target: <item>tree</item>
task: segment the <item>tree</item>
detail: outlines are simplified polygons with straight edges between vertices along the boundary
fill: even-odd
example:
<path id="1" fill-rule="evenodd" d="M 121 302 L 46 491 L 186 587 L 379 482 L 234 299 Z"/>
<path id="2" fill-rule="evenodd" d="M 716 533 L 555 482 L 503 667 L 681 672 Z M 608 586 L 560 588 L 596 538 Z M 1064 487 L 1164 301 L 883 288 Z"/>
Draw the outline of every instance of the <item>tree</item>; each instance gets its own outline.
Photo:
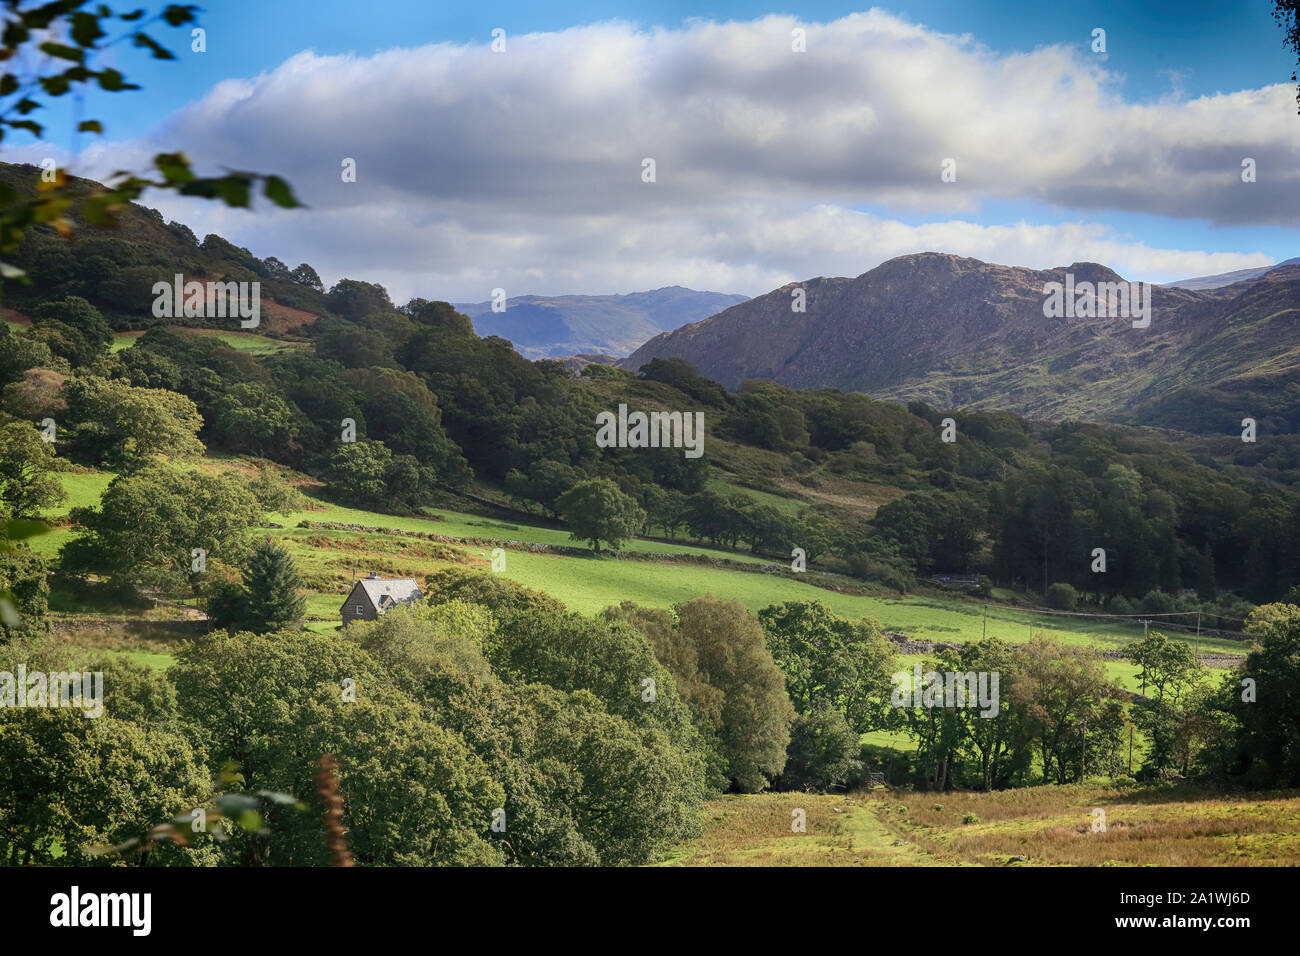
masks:
<path id="1" fill-rule="evenodd" d="M 87 851 L 95 845 L 113 845 L 148 831 L 155 823 L 169 820 L 205 784 L 194 749 L 182 734 L 144 727 L 106 715 L 91 721 L 75 710 L 59 708 L 0 709 L 0 763 L 6 770 L 0 777 L 0 856 L 10 865 L 93 864 L 96 858 Z"/>
<path id="2" fill-rule="evenodd" d="M 9 517 L 20 518 L 36 517 L 42 509 L 65 499 L 66 495 L 58 478 L 54 473 L 56 461 L 52 443 L 44 441 L 38 428 L 26 422 L 11 422 L 0 426 L 0 512 L 7 512 Z"/>
<path id="3" fill-rule="evenodd" d="M 433 605 L 454 601 L 460 601 L 485 607 L 502 617 L 530 610 L 543 610 L 562 613 L 566 608 L 560 601 L 542 592 L 532 590 L 500 576 L 449 566 L 425 578 L 425 592 L 428 603 Z"/>
<path id="4" fill-rule="evenodd" d="M 1133 718 L 1136 725 L 1146 733 L 1150 745 L 1145 766 L 1155 774 L 1164 774 L 1173 766 L 1176 757 L 1175 747 L 1179 729 L 1188 714 L 1184 699 L 1204 677 L 1205 667 L 1195 656 L 1191 647 L 1184 641 L 1172 640 L 1159 632 L 1153 632 L 1148 637 L 1127 647 L 1127 658 L 1140 666 L 1142 697 L 1133 703 Z"/>
<path id="5" fill-rule="evenodd" d="M 1198 600 L 1209 603 L 1216 601 L 1218 596 L 1216 583 L 1214 558 L 1208 542 L 1197 555 L 1196 572 L 1196 587 Z"/>
<path id="6" fill-rule="evenodd" d="M 542 461 L 526 475 L 518 470 L 513 470 L 506 476 L 506 489 L 516 500 L 537 503 L 554 518 L 558 513 L 558 501 L 564 493 L 583 477 L 582 472 L 565 463 L 552 461 Z"/>
<path id="7" fill-rule="evenodd" d="M 96 70 L 95 55 L 129 38 L 136 49 L 148 49 L 155 60 L 176 60 L 175 56 L 150 34 L 150 28 L 161 21 L 174 28 L 197 22 L 197 6 L 171 4 L 147 20 L 142 9 L 116 15 L 106 4 L 49 3 L 21 10 L 12 2 L 0 46 L 0 58 L 10 65 L 5 94 L 21 93 L 0 112 L 0 133 L 23 131 L 40 140 L 46 130 L 29 115 L 43 105 L 39 98 L 60 96 L 93 88 L 111 93 L 139 89 L 114 66 Z M 114 226 L 117 212 L 150 188 L 175 191 L 178 195 L 220 200 L 232 207 L 248 207 L 254 184 L 262 183 L 264 197 L 280 207 L 291 208 L 299 206 L 287 182 L 277 176 L 238 171 L 219 177 L 197 177 L 181 153 L 161 153 L 152 158 L 160 179 L 148 179 L 126 172 L 116 174 L 109 188 L 87 195 L 84 185 L 56 169 L 53 182 L 42 182 L 39 189 L 21 199 L 11 186 L 0 187 L 0 253 L 16 251 L 26 231 L 39 224 L 50 224 L 67 236 L 79 220 L 94 226 Z M 104 134 L 103 123 L 87 117 L 78 123 L 77 133 Z M 23 271 L 5 263 L 5 278 L 21 277 Z M 75 204 L 80 215 L 77 220 L 66 213 Z M 49 37 L 66 38 L 69 42 L 52 42 Z M 117 26 L 124 28 L 115 36 L 110 35 Z"/>
<path id="8" fill-rule="evenodd" d="M 215 623 L 232 633 L 236 630 L 248 630 L 258 634 L 300 627 L 305 614 L 306 604 L 301 591 L 302 584 L 296 564 L 286 547 L 265 538 L 253 547 L 242 568 L 243 584 L 221 589 L 209 606 L 209 615 Z"/>
<path id="9" fill-rule="evenodd" d="M 39 332 L 53 333 L 46 341 L 56 353 L 66 358 L 75 366 L 90 364 L 95 358 L 107 354 L 113 340 L 112 330 L 97 309 L 85 299 L 77 296 L 68 296 L 61 300 L 42 303 L 33 312 L 33 328 Z"/>
<path id="10" fill-rule="evenodd" d="M 1098 652 L 1091 649 L 1065 646 L 1038 636 L 1020 649 L 1021 679 L 1017 684 L 1017 693 L 1026 710 L 1027 727 L 1039 749 L 1045 782 L 1065 783 L 1083 779 L 1086 766 L 1099 766 L 1088 754 L 1104 754 L 1108 734 L 1112 744 L 1122 728 L 1115 726 L 1114 717 L 1104 706 L 1119 694 L 1120 689 L 1108 680 Z"/>
<path id="11" fill-rule="evenodd" d="M 426 503 L 433 490 L 435 479 L 432 469 L 422 465 L 411 455 L 394 455 L 381 441 L 364 439 L 354 442 L 341 443 L 332 456 L 326 475 L 326 484 L 331 494 L 340 500 L 363 507 L 379 507 L 390 511 L 413 510 Z"/>
<path id="12" fill-rule="evenodd" d="M 245 552 L 249 530 L 261 517 L 260 509 L 249 497 L 240 481 L 225 477 L 179 471 L 168 465 L 156 464 L 114 479 L 105 490 L 98 507 L 73 508 L 74 537 L 61 548 L 59 562 L 65 570 L 105 572 L 120 586 L 140 584 L 174 590 L 197 579 L 194 569 L 195 549 L 201 551 L 205 563 L 218 560 L 236 566 Z"/>
<path id="13" fill-rule="evenodd" d="M 290 274 L 290 278 L 293 282 L 319 292 L 323 292 L 323 283 L 314 269 L 308 263 L 300 263 Z"/>
<path id="14" fill-rule="evenodd" d="M 765 645 L 762 625 L 737 601 L 724 602 L 705 597 L 676 605 L 671 613 L 658 609 L 641 608 L 629 602 L 604 614 L 628 620 L 648 637 L 656 656 L 672 673 L 687 700 L 696 725 L 715 749 L 720 760 L 713 765 L 715 784 L 746 792 L 759 792 L 784 768 L 794 712 L 785 690 L 785 679 Z"/>
<path id="15" fill-rule="evenodd" d="M 785 674 L 787 691 L 797 714 L 809 715 L 826 705 L 844 715 L 848 726 L 860 734 L 884 727 L 890 711 L 890 675 L 895 671 L 895 648 L 883 635 L 877 621 L 867 618 L 854 622 L 835 616 L 822 601 L 788 602 L 767 607 L 758 613 L 772 657 Z"/>
<path id="16" fill-rule="evenodd" d="M 7 324 L 0 323 L 0 386 L 6 386 L 19 380 L 27 370 L 39 368 L 48 369 L 57 364 L 64 373 L 69 370 L 68 364 L 61 358 L 55 358 L 47 343 L 35 340 L 25 335 L 16 335 Z"/>
<path id="17" fill-rule="evenodd" d="M 608 479 L 596 478 L 580 482 L 557 499 L 556 506 L 569 527 L 572 539 L 589 541 L 595 553 L 600 554 L 602 541 L 617 550 L 625 540 L 634 537 L 645 521 L 644 513 L 635 500 L 621 491 L 616 484 Z"/>
<path id="18" fill-rule="evenodd" d="M 20 639 L 34 638 L 48 632 L 47 621 L 49 588 L 47 562 L 24 545 L 14 546 L 7 539 L 7 530 L 4 538 L 0 538 L 0 644 L 8 644 Z"/>
<path id="19" fill-rule="evenodd" d="M 64 386 L 73 454 L 90 463 L 124 470 L 142 467 L 156 455 L 175 457 L 201 456 L 205 449 L 196 436 L 203 422 L 193 401 L 181 394 L 160 389 L 138 388 L 119 380 L 92 377 L 70 378 Z"/>
<path id="20" fill-rule="evenodd" d="M 563 692 L 540 684 L 506 684 L 494 675 L 482 652 L 495 642 L 496 621 L 488 609 L 450 599 L 435 606 L 398 608 L 377 620 L 349 625 L 348 633 L 429 716 L 464 739 L 507 792 L 508 826 L 492 835 L 509 863 L 523 865 L 588 865 L 649 862 L 699 832 L 700 780 L 677 747 L 665 746 L 663 733 L 612 715 L 590 691 Z"/>
<path id="21" fill-rule="evenodd" d="M 1238 769 L 1251 784 L 1270 786 L 1300 786 L 1300 617 L 1300 606 L 1275 603 L 1256 608 L 1247 619 L 1246 629 L 1258 642 L 1247 656 L 1244 668 L 1231 680 L 1232 712 L 1239 722 L 1242 730 L 1238 743 Z M 1254 681 L 1254 693 L 1248 693 L 1244 678 Z"/>
<path id="22" fill-rule="evenodd" d="M 334 314 L 346 319 L 356 320 L 363 319 L 376 312 L 393 311 L 394 307 L 385 288 L 382 285 L 344 278 L 340 280 L 328 293 L 329 307 Z"/>
<path id="23" fill-rule="evenodd" d="M 860 737 L 849 726 L 840 710 L 824 705 L 806 714 L 797 715 L 792 725 L 786 764 L 776 785 L 781 789 L 827 791 L 853 781 L 862 772 L 859 756 L 861 750 Z"/>
<path id="24" fill-rule="evenodd" d="M 233 384 L 218 398 L 212 407 L 209 425 L 217 441 L 230 450 L 261 456 L 282 457 L 297 434 L 297 427 L 290 407 L 272 387 L 249 382 Z"/>
<path id="25" fill-rule="evenodd" d="M 505 794 L 461 737 L 424 716 L 417 704 L 393 685 L 373 658 L 342 636 L 303 632 L 256 635 L 244 632 L 229 636 L 218 633 L 185 646 L 171 671 L 183 720 L 204 729 L 208 760 L 214 769 L 234 760 L 250 790 L 268 789 L 297 795 L 311 807 L 309 813 L 273 809 L 268 816 L 274 838 L 257 833 L 239 834 L 218 847 L 224 862 L 245 864 L 320 865 L 329 861 L 319 822 L 324 808 L 316 788 L 317 761 L 322 753 L 333 753 L 340 763 L 340 788 L 347 798 L 341 822 L 356 861 L 364 865 L 490 865 L 502 862 L 502 853 L 489 841 L 494 808 L 506 805 Z M 361 689 L 354 701 L 343 700 L 339 685 L 347 677 Z"/>

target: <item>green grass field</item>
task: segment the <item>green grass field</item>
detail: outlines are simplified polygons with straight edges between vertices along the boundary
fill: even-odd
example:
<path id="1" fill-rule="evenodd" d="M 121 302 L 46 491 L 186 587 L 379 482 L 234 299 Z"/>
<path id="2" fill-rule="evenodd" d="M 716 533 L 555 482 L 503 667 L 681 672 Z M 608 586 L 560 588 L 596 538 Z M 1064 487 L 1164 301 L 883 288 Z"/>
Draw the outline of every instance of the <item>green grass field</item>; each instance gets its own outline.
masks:
<path id="1" fill-rule="evenodd" d="M 256 355 L 268 355 L 294 348 L 303 347 L 298 343 L 284 342 L 258 333 L 222 330 L 186 329 L 186 331 L 216 338 L 234 349 Z M 137 331 L 116 333 L 109 351 L 116 352 L 132 347 L 143 332 Z"/>
<path id="2" fill-rule="evenodd" d="M 852 595 L 810 585 L 793 574 L 750 573 L 702 564 L 551 555 L 508 549 L 504 577 L 552 595 L 575 611 L 590 614 L 625 600 L 661 608 L 702 595 L 739 600 L 752 612 L 782 601 L 819 600 L 844 617 L 875 617 L 885 630 L 905 633 L 910 639 L 962 643 L 989 635 L 1015 644 L 1043 635 L 1071 645 L 1118 649 L 1142 637 L 1142 628 L 1128 622 L 1056 616 L 1033 610 L 993 606 L 986 608 L 978 602 L 939 595 L 912 595 L 902 598 Z M 262 530 L 288 544 L 310 588 L 307 606 L 313 629 L 329 629 L 337 625 L 339 606 L 354 577 L 373 570 L 386 575 L 422 578 L 447 566 L 490 567 L 490 546 L 431 542 L 413 537 L 334 529 L 298 528 L 299 520 L 337 522 L 465 538 L 496 538 L 543 544 L 571 544 L 568 533 L 560 529 L 498 520 L 442 509 L 429 509 L 429 517 L 399 517 L 326 503 L 320 510 L 269 516 L 282 528 Z M 113 476 L 106 472 L 61 473 L 69 499 L 52 513 L 64 516 L 71 507 L 94 504 Z M 751 557 L 682 544 L 636 541 L 627 546 L 637 551 L 702 555 L 756 561 Z M 1138 689 L 1132 665 L 1122 660 L 1106 660 L 1106 673 L 1127 689 Z M 31 540 L 34 550 L 52 556 L 72 532 L 64 527 Z M 1202 652 L 1244 653 L 1244 647 L 1235 641 L 1206 637 L 1199 642 Z M 202 466 L 215 469 L 232 464 L 208 461 Z"/>

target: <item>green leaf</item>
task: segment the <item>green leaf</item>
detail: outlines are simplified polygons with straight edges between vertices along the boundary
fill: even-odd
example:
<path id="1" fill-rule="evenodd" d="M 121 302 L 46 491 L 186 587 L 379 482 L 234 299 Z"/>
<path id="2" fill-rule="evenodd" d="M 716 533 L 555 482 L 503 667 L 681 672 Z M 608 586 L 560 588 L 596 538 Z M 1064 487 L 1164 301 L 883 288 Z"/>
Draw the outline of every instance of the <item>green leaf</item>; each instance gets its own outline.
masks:
<path id="1" fill-rule="evenodd" d="M 43 134 L 43 127 L 39 124 L 30 120 L 16 120 L 12 121 L 7 121 L 8 125 L 15 128 L 25 129 L 39 137 Z"/>
<path id="2" fill-rule="evenodd" d="M 195 5 L 173 5 L 166 7 L 162 13 L 162 17 L 169 25 L 176 27 L 195 20 L 195 15 L 198 9 Z"/>
<path id="3" fill-rule="evenodd" d="M 25 97 L 14 104 L 14 108 L 18 111 L 20 115 L 26 115 L 38 108 L 42 108 L 42 104 Z"/>
<path id="4" fill-rule="evenodd" d="M 291 188 L 287 182 L 280 177 L 273 175 L 267 175 L 264 181 L 264 196 L 281 208 L 296 208 L 301 205 L 294 196 Z"/>
<path id="5" fill-rule="evenodd" d="M 68 78 L 61 74 L 39 77 L 39 82 L 42 87 L 49 95 L 57 97 L 66 94 L 70 87 L 70 82 Z"/>
<path id="6" fill-rule="evenodd" d="M 100 27 L 99 20 L 96 15 L 82 11 L 71 14 L 71 37 L 80 47 L 93 47 L 96 41 L 106 35 Z"/>
<path id="7" fill-rule="evenodd" d="M 138 85 L 125 82 L 123 75 L 115 69 L 107 68 L 98 74 L 98 82 L 102 89 L 113 92 L 139 89 Z"/>
<path id="8" fill-rule="evenodd" d="M 106 193 L 93 196 L 86 201 L 82 209 L 82 215 L 90 225 L 101 227 L 112 227 L 117 223 L 113 212 L 120 204 L 116 194 Z"/>
<path id="9" fill-rule="evenodd" d="M 118 17 L 123 21 L 132 22 L 140 19 L 145 13 L 145 9 L 138 9 L 128 13 L 122 14 Z"/>
<path id="10" fill-rule="evenodd" d="M 232 174 L 221 178 L 196 179 L 183 185 L 179 190 L 181 195 L 194 196 L 210 199 L 219 199 L 229 206 L 237 208 L 247 208 L 250 204 L 252 180 L 248 176 L 239 174 Z"/>
<path id="11" fill-rule="evenodd" d="M 154 158 L 154 165 L 163 175 L 168 184 L 184 183 L 196 179 L 187 159 L 182 153 L 171 153 L 157 154 Z"/>
<path id="12" fill-rule="evenodd" d="M 102 134 L 104 132 L 101 122 L 94 120 L 87 120 L 81 122 L 78 127 L 78 132 L 90 132 Z"/>
<path id="13" fill-rule="evenodd" d="M 40 44 L 38 48 L 49 55 L 57 58 L 70 60 L 79 63 L 84 61 L 85 51 L 79 48 L 52 42 L 45 42 Z"/>
<path id="14" fill-rule="evenodd" d="M 29 39 L 30 31 L 17 20 L 11 20 L 5 27 L 0 37 L 0 42 L 5 47 L 12 49 L 19 47 Z"/>
<path id="15" fill-rule="evenodd" d="M 134 46 L 148 48 L 152 53 L 152 59 L 172 60 L 176 59 L 174 55 L 146 34 L 142 32 L 136 32 L 133 37 Z"/>
<path id="16" fill-rule="evenodd" d="M 18 87 L 18 79 L 13 74 L 5 73 L 0 79 L 0 96 L 7 96 L 15 92 Z"/>

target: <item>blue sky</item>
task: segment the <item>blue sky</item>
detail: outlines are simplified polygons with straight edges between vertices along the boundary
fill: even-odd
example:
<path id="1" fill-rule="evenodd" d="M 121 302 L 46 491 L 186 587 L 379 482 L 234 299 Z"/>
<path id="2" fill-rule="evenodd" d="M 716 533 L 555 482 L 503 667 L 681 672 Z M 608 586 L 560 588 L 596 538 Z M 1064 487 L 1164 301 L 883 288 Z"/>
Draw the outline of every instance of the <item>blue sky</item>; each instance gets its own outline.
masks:
<path id="1" fill-rule="evenodd" d="M 1056 4 L 933 0 L 883 5 L 864 19 L 862 5 L 822 2 L 775 7 L 745 2 L 473 3 L 227 0 L 204 9 L 207 53 L 190 53 L 187 30 L 155 30 L 181 60 L 163 64 L 125 50 L 117 63 L 145 92 L 92 96 L 85 111 L 106 121 L 106 141 L 82 137 L 75 157 L 58 109 L 47 111 L 51 144 L 4 152 L 9 160 L 53 152 L 90 175 L 179 146 L 201 163 L 281 172 L 293 181 L 312 212 L 257 217 L 186 203 L 157 203 L 167 214 L 242 242 L 259 254 L 312 262 L 326 278 L 379 276 L 396 293 L 481 301 L 499 284 L 514 293 L 618 292 L 673 283 L 757 294 L 784 279 L 859 272 L 918 245 L 1037 267 L 1102 256 L 1131 278 L 1163 280 L 1280 260 L 1299 253 L 1294 240 L 1300 121 L 1284 87 L 1293 68 L 1267 2 Z M 620 167 L 657 150 L 664 166 L 652 200 L 616 185 Z M 339 155 L 359 157 L 364 175 L 350 192 L 333 184 Z M 810 46 L 802 61 L 781 48 L 791 23 L 809 25 Z M 1247 155 L 1259 162 L 1259 183 L 1237 189 L 1236 165 Z M 937 184 L 937 164 L 955 154 L 960 182 L 945 191 Z M 510 58 L 494 58 L 486 46 L 495 27 L 507 30 Z M 1092 30 L 1106 30 L 1106 54 L 1091 52 Z M 893 82 L 915 64 L 915 83 Z"/>
<path id="2" fill-rule="evenodd" d="M 209 55 L 186 55 L 186 67 L 143 61 L 134 69 L 148 90 L 149 109 L 139 109 L 138 97 L 101 95 L 99 112 L 112 121 L 112 135 L 138 135 L 152 126 L 161 115 L 203 95 L 218 80 L 268 71 L 306 48 L 325 54 L 368 53 L 431 42 L 482 43 L 495 26 L 516 33 L 550 31 L 616 18 L 647 26 L 674 26 L 692 18 L 745 20 L 771 13 L 792 13 L 805 20 L 828 21 L 872 5 L 859 3 L 806 2 L 793 5 L 689 0 L 609 3 L 578 0 L 563 3 L 515 2 L 442 3 L 425 0 L 385 0 L 359 5 L 353 0 L 318 0 L 310 4 L 256 0 L 220 0 L 206 5 L 200 21 L 208 32 Z M 1072 43 L 1087 49 L 1094 27 L 1106 28 L 1110 65 L 1125 76 L 1124 90 L 1131 99 L 1142 100 L 1168 95 L 1177 81 L 1189 96 L 1254 88 L 1287 80 L 1294 64 L 1282 46 L 1280 28 L 1271 20 L 1271 4 L 1262 0 L 1196 0 L 1192 2 L 1112 2 L 1064 4 L 978 0 L 915 0 L 877 5 L 941 32 L 973 35 L 979 42 L 999 52 L 1025 51 L 1050 43 Z M 175 51 L 181 49 L 182 30 L 161 30 Z"/>

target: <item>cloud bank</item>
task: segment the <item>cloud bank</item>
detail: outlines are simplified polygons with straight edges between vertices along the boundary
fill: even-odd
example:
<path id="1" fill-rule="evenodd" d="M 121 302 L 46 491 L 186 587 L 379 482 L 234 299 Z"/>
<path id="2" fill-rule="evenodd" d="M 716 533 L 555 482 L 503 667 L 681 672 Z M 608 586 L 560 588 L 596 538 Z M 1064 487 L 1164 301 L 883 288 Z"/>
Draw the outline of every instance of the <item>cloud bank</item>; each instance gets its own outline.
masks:
<path id="1" fill-rule="evenodd" d="M 1139 105 L 1124 100 L 1102 59 L 1060 45 L 1002 56 L 963 36 L 944 35 L 876 10 L 821 25 L 776 15 L 749 22 L 689 21 L 679 28 L 646 30 L 622 21 L 506 38 L 506 46 L 434 44 L 362 57 L 299 53 L 268 74 L 220 83 L 206 97 L 170 116 L 149 139 L 96 145 L 79 156 L 73 171 L 90 177 L 143 166 L 154 152 L 181 148 L 207 172 L 226 167 L 278 172 L 292 182 L 309 211 L 245 213 L 159 195 L 146 200 L 200 232 L 217 232 L 261 254 L 311 263 L 328 283 L 344 275 L 383 282 L 399 302 L 412 295 L 479 302 L 498 286 L 508 293 L 622 292 L 673 284 L 753 295 L 813 275 L 856 275 L 895 255 L 932 249 L 1033 268 L 1100 260 L 1131 278 L 1166 279 L 1269 264 L 1266 254 L 1154 248 L 1105 224 L 1112 212 L 1201 219 L 1224 225 L 1288 225 L 1300 219 L 1300 134 L 1290 85 Z M 1062 211 L 1053 224 L 989 224 L 979 212 L 990 201 L 1019 201 Z M 1256 162 L 1257 182 L 1242 183 L 1240 165 L 1247 156 Z M 341 181 L 343 159 L 356 160 L 357 182 Z M 806 52 L 791 51 L 794 28 L 806 30 Z M 31 160 L 50 151 L 31 146 L 8 155 Z M 940 181 L 945 159 L 955 160 L 956 182 Z M 641 181 L 646 157 L 655 160 L 656 182 Z"/>

